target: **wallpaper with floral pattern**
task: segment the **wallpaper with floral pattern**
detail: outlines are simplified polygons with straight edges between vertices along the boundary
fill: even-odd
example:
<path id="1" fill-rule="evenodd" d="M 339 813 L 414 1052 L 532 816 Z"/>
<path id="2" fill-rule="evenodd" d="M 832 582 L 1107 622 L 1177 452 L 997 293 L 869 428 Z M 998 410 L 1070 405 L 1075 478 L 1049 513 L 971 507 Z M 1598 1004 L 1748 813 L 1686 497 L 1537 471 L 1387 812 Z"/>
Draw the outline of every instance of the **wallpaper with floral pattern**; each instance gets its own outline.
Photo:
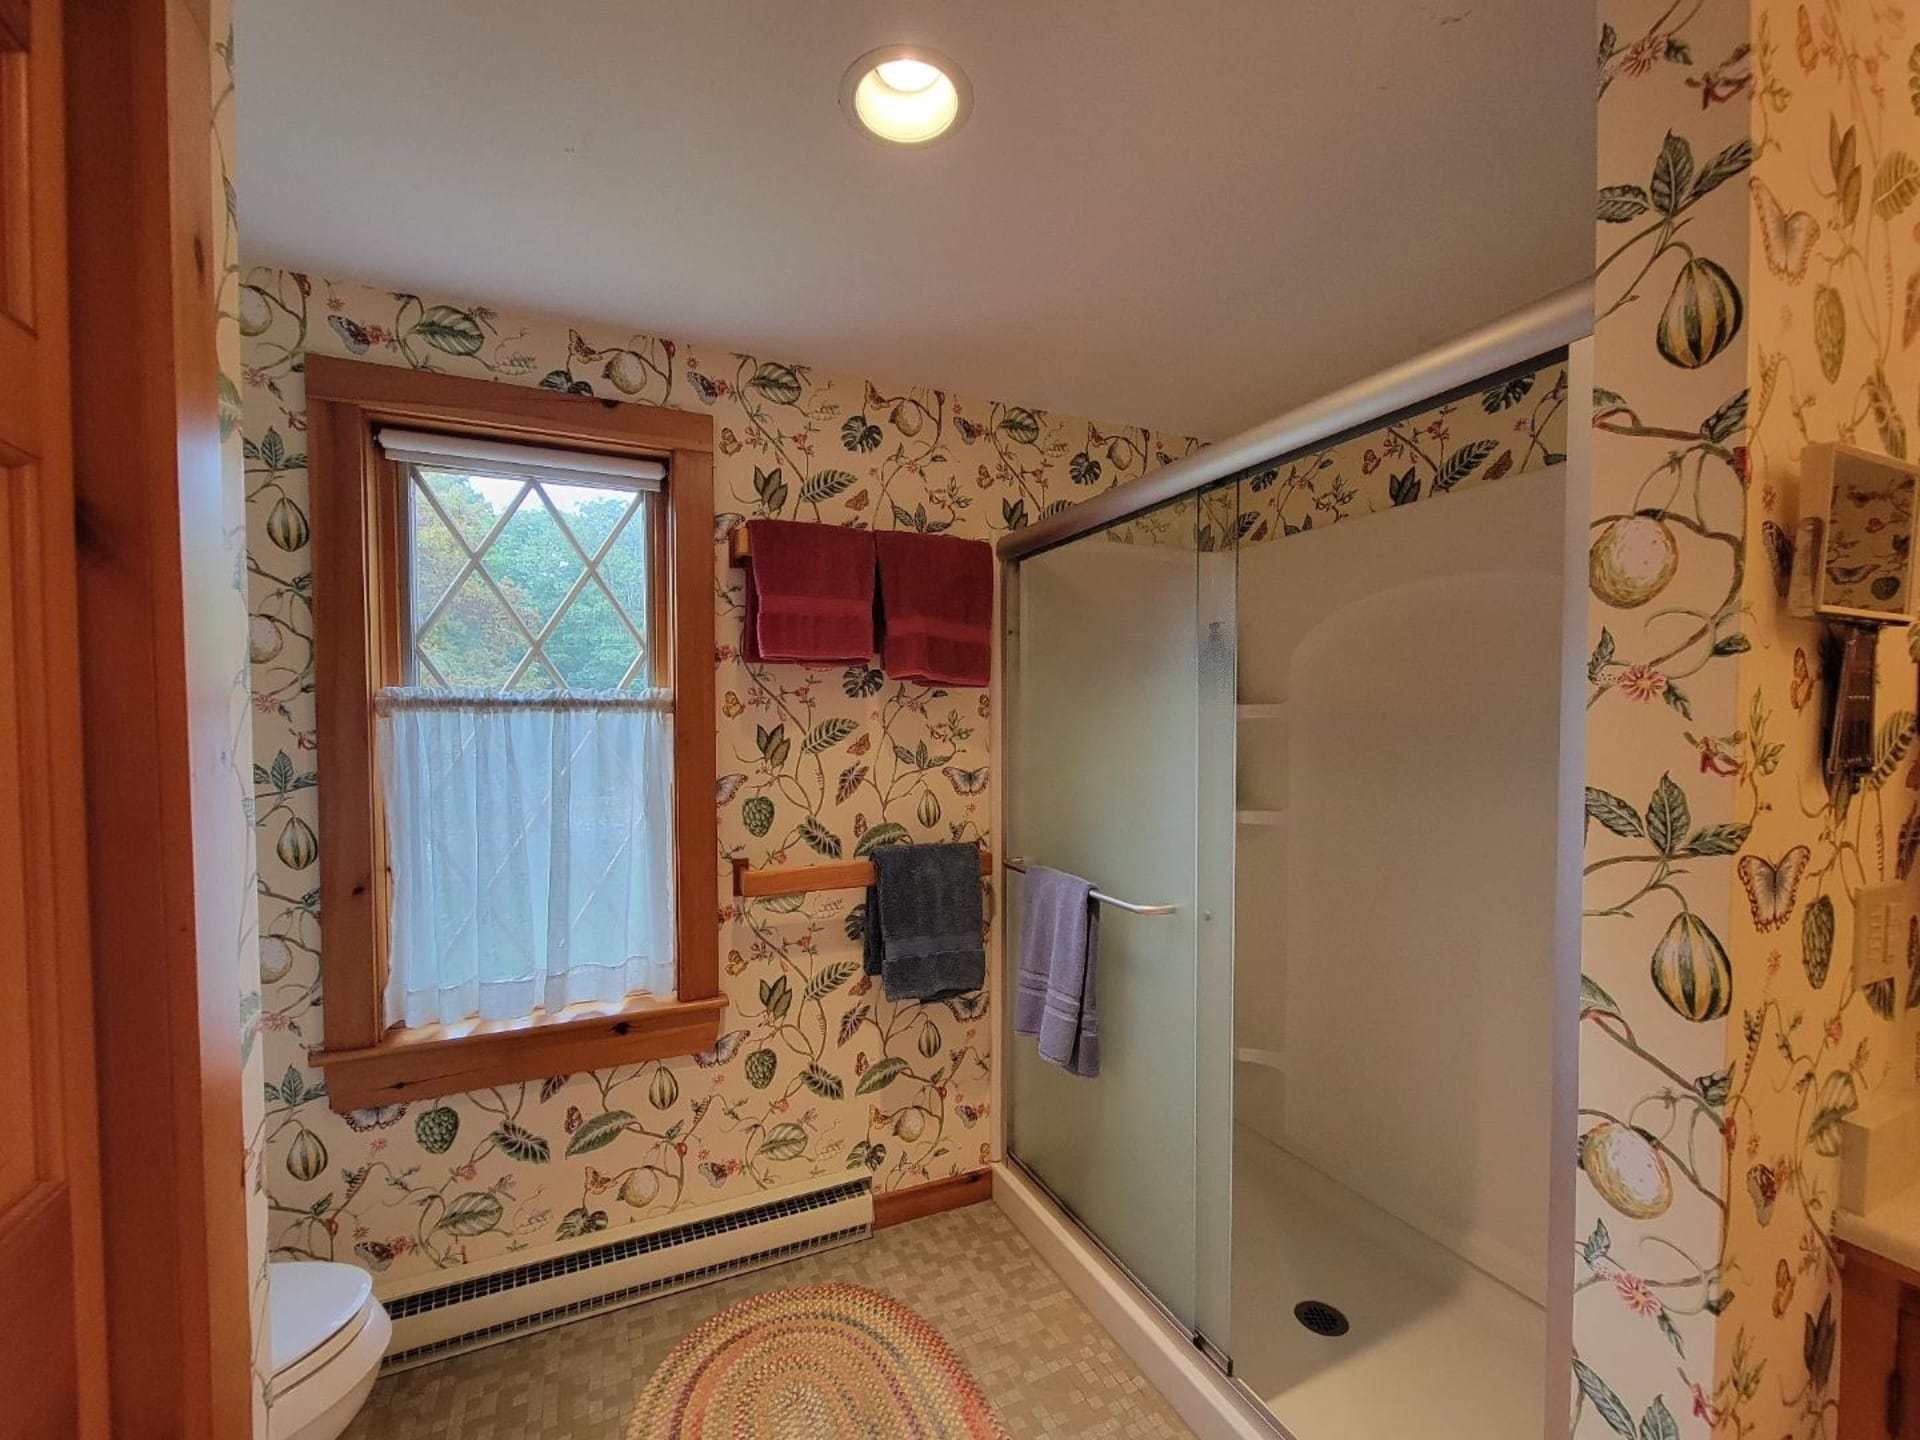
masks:
<path id="1" fill-rule="evenodd" d="M 1915 1003 L 1920 1000 L 1920 935 L 1906 936 L 1895 979 L 1864 985 L 1853 975 L 1853 898 L 1861 887 L 1910 878 L 1920 835 L 1920 751 L 1915 748 L 1915 669 L 1908 630 L 1881 632 L 1875 765 L 1856 787 L 1828 787 L 1821 764 L 1824 626 L 1786 616 L 1772 565 L 1801 514 L 1800 459 L 1808 443 L 1835 440 L 1910 459 L 1920 401 L 1920 25 L 1908 9 L 1859 0 L 1766 0 L 1753 6 L 1752 170 L 1747 179 L 1751 324 L 1746 367 L 1752 397 L 1744 600 L 1753 650 L 1740 657 L 1739 818 L 1752 829 L 1740 861 L 1733 933 L 1737 1022 L 1728 1035 L 1733 1090 L 1725 1112 L 1729 1161 L 1724 1282 L 1733 1295 L 1721 1319 L 1720 1426 L 1729 1437 L 1833 1437 L 1840 1313 L 1832 1224 L 1841 1120 L 1876 1097 L 1915 1084 Z"/>
<path id="2" fill-rule="evenodd" d="M 266 1160 L 276 1250 L 287 1255 L 352 1258 L 391 1277 L 575 1236 L 760 1188 L 860 1170 L 886 1190 L 977 1168 L 989 1158 L 992 1019 L 984 996 L 931 1004 L 890 1004 L 860 971 L 855 892 L 725 903 L 717 918 L 729 1008 L 721 1042 L 701 1057 L 501 1087 L 440 1102 L 334 1116 L 305 1053 L 322 1038 L 315 794 L 326 764 L 314 732 L 303 358 L 309 351 L 702 411 L 716 419 L 718 536 L 755 515 L 992 537 L 1188 452 L 1195 442 L 1011 405 L 818 374 L 801 365 L 594 325 L 505 316 L 483 307 L 255 268 L 242 285 L 258 842 L 263 934 Z M 721 847 L 759 866 L 819 862 L 901 838 L 987 840 L 992 776 L 988 692 L 895 682 L 876 669 L 749 664 L 740 657 L 741 584 L 723 560 L 714 604 Z"/>
<path id="3" fill-rule="evenodd" d="M 1588 830 L 1574 1433 L 1656 1440 L 1681 1435 L 1832 1437 L 1837 1310 L 1830 1224 L 1839 1123 L 1879 1086 L 1911 1081 L 1901 987 L 1857 988 L 1851 973 L 1850 899 L 1860 886 L 1909 872 L 1916 832 L 1913 789 L 1914 675 L 1903 634 L 1883 638 L 1876 765 L 1857 787 L 1828 787 L 1822 770 L 1823 627 L 1784 615 L 1800 455 L 1808 441 L 1839 438 L 1903 455 L 1919 367 L 1903 358 L 1920 306 L 1913 231 L 1920 167 L 1900 146 L 1915 55 L 1900 11 L 1867 3 L 1793 4 L 1687 1 L 1601 5 L 1594 514 L 1592 535 Z"/>
<path id="4" fill-rule="evenodd" d="M 213 120 L 212 147 L 217 316 L 216 321 L 223 504 L 229 518 L 222 537 L 234 599 L 220 614 L 200 616 L 219 628 L 200 637 L 220 654 L 220 672 L 231 677 L 230 723 L 221 748 L 222 772 L 228 776 L 236 820 L 217 838 L 202 835 L 219 873 L 232 876 L 214 908 L 211 927 L 224 929 L 220 950 L 232 946 L 236 959 L 242 1067 L 241 1120 L 246 1141 L 247 1241 L 251 1282 L 253 1434 L 264 1437 L 270 1405 L 271 1359 L 267 1286 L 269 1245 L 264 1145 L 266 1123 L 263 1052 L 259 1042 L 260 994 L 255 852 L 253 842 L 252 734 L 245 555 L 247 536 L 240 402 L 241 340 L 238 312 L 240 284 L 233 161 L 235 143 L 232 0 L 215 0 L 211 13 Z"/>

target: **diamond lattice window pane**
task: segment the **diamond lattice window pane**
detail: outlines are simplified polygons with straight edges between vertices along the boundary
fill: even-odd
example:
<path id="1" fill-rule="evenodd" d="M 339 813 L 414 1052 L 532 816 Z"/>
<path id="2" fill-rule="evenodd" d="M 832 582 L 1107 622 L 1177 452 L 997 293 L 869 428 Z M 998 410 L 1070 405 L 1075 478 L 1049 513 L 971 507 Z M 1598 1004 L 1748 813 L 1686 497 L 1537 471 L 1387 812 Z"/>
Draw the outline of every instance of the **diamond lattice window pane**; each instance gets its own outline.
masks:
<path id="1" fill-rule="evenodd" d="M 634 621 L 635 628 L 644 636 L 646 632 L 644 618 L 648 612 L 650 550 L 647 534 L 648 516 L 643 512 L 626 525 L 614 540 L 599 567 L 599 573 L 615 604 Z M 647 683 L 643 674 L 637 683 Z"/>
<path id="2" fill-rule="evenodd" d="M 498 520 L 521 495 L 525 482 L 517 479 L 469 475 L 423 467 L 414 467 L 415 481 L 432 497 L 432 501 L 446 516 L 469 549 L 476 549 L 482 545 Z M 415 510 L 433 507 L 416 498 Z"/>
<path id="3" fill-rule="evenodd" d="M 559 512 L 587 555 L 594 556 L 626 514 L 640 504 L 642 497 L 634 492 L 606 487 L 557 483 L 543 485 L 545 495 Z"/>
<path id="4" fill-rule="evenodd" d="M 416 630 L 424 623 L 469 563 L 469 555 L 439 512 L 430 504 L 418 503 L 412 506 L 412 570 L 411 591 L 413 606 L 412 623 Z"/>
<path id="5" fill-rule="evenodd" d="M 582 561 L 551 511 L 532 494 L 514 512 L 481 556 L 482 565 L 513 604 L 530 631 L 538 634 L 556 614 L 585 569 Z"/>
<path id="6" fill-rule="evenodd" d="M 419 653 L 448 685 L 496 688 L 505 685 L 529 649 L 526 634 L 481 575 L 470 572 L 416 641 Z"/>
<path id="7" fill-rule="evenodd" d="M 620 687 L 640 657 L 640 646 L 601 586 L 590 583 L 567 609 L 542 649 L 567 686 L 588 689 L 610 689 Z"/>

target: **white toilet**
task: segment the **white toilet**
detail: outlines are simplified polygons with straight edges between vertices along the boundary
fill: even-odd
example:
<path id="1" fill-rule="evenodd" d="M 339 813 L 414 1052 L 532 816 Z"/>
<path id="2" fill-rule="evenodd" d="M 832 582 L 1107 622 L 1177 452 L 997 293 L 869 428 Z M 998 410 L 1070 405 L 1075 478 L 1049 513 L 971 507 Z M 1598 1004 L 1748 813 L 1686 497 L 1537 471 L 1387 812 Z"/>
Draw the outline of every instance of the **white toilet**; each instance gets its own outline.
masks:
<path id="1" fill-rule="evenodd" d="M 336 1440 L 362 1407 L 373 1385 L 392 1330 L 389 1316 L 372 1292 L 371 1276 L 356 1266 L 334 1262 L 274 1262 L 268 1266 L 271 1361 L 273 1369 L 269 1440 Z"/>

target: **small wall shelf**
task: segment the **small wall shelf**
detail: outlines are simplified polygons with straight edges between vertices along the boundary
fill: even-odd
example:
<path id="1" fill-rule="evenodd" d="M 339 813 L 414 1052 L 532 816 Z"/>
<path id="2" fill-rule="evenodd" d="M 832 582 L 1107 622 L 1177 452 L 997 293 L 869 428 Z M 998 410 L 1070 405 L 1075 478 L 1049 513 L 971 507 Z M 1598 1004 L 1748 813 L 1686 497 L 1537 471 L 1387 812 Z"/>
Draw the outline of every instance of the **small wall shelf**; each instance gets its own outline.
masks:
<path id="1" fill-rule="evenodd" d="M 741 898 L 765 897 L 825 890 L 867 888 L 875 883 L 875 871 L 871 861 L 859 860 L 818 865 L 755 870 L 743 859 L 734 857 L 731 861 L 734 896 Z M 994 861 L 991 852 L 983 849 L 980 853 L 980 868 L 983 878 L 992 876 Z"/>
<path id="2" fill-rule="evenodd" d="M 1241 809 L 1236 812 L 1238 825 L 1250 827 L 1277 827 L 1284 822 L 1286 811 L 1281 809 Z"/>
<path id="3" fill-rule="evenodd" d="M 1276 721 L 1285 719 L 1289 706 L 1287 701 L 1271 703 L 1241 703 L 1236 705 L 1236 716 L 1239 721 Z"/>

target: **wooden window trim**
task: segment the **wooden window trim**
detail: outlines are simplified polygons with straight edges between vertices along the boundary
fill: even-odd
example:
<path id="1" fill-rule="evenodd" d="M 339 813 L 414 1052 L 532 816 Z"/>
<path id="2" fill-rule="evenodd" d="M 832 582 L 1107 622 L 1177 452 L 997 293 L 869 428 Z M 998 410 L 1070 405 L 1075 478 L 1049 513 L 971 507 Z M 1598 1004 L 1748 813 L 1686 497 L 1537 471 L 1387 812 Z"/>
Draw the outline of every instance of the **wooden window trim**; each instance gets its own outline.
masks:
<path id="1" fill-rule="evenodd" d="M 715 717 L 710 674 L 715 574 L 711 418 L 705 415 L 322 356 L 306 359 L 313 557 L 314 659 L 321 784 L 318 792 L 325 1046 L 309 1056 L 325 1073 L 330 1105 L 340 1112 L 582 1070 L 696 1053 L 716 1043 L 725 1002 L 719 987 Z M 577 1006 L 536 1019 L 408 1028 L 386 1025 L 388 878 L 372 697 L 381 686 L 400 682 L 409 639 L 400 603 L 406 517 L 399 468 L 380 451 L 375 430 L 382 424 L 657 459 L 669 466 L 661 543 L 672 564 L 665 634 L 655 638 L 656 676 L 674 688 L 674 862 L 676 991 L 672 997 L 640 996 L 620 1007 Z"/>

